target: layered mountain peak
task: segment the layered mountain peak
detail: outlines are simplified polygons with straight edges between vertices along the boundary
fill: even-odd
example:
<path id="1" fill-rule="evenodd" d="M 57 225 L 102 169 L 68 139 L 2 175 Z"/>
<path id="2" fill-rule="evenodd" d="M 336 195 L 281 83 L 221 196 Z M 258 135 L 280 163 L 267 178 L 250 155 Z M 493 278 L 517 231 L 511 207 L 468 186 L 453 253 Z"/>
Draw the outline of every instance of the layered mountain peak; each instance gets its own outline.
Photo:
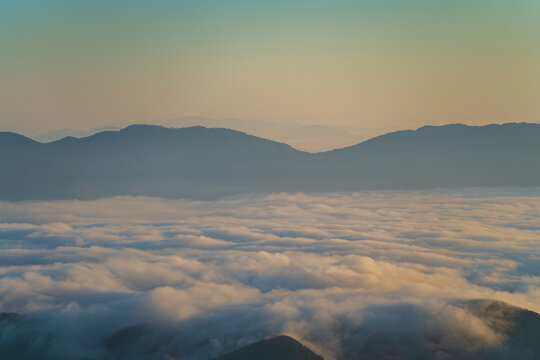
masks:
<path id="1" fill-rule="evenodd" d="M 119 131 L 106 131 L 82 138 L 71 137 L 43 144 L 13 133 L 0 133 L 0 165 L 4 176 L 0 181 L 0 199 L 26 199 L 38 189 L 48 190 L 48 194 L 39 194 L 38 199 L 69 199 L 81 191 L 66 193 L 61 189 L 54 189 L 55 179 L 62 177 L 76 178 L 95 194 L 106 196 L 135 195 L 207 199 L 242 193 L 355 191 L 392 189 L 417 190 L 437 188 L 519 186 L 540 186 L 540 124 L 512 123 L 474 127 L 458 124 L 389 133 L 350 147 L 323 153 L 308 153 L 296 150 L 288 145 L 228 129 L 197 126 L 185 128 L 169 128 L 153 125 L 131 125 Z"/>
<path id="2" fill-rule="evenodd" d="M 323 358 L 293 338 L 285 335 L 281 335 L 267 339 L 261 340 L 241 348 L 235 351 L 225 354 L 214 359 L 215 360 L 251 360 L 255 359 L 262 360 L 280 360 L 284 359 L 299 360 L 323 360 Z"/>

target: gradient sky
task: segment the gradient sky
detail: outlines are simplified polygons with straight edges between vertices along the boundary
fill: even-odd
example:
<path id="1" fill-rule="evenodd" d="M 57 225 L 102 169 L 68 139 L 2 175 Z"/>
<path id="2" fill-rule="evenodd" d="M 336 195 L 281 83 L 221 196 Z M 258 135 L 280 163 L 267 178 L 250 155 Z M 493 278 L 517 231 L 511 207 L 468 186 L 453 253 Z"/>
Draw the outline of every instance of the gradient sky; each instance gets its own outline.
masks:
<path id="1" fill-rule="evenodd" d="M 118 125 L 195 115 L 213 118 L 234 117 L 244 119 L 391 129 L 412 128 L 423 125 L 462 122 L 472 124 L 540 120 L 540 0 L 414 0 L 266 1 L 0 1 L 0 129 L 32 134 L 60 127 L 83 129 L 110 124 Z"/>

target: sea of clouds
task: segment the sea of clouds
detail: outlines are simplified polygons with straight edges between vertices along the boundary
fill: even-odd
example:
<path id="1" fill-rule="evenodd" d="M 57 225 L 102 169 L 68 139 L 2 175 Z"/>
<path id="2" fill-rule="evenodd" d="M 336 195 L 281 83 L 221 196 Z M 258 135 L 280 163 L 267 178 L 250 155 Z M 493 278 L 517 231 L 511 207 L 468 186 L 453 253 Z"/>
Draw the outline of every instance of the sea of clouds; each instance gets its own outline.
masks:
<path id="1" fill-rule="evenodd" d="M 421 343 L 425 353 L 443 360 L 499 346 L 505 338 L 484 321 L 457 305 L 457 301 L 472 299 L 493 299 L 540 312 L 540 197 L 429 193 L 389 193 L 323 194 L 318 195 L 292 194 L 255 195 L 207 202 L 136 197 L 119 197 L 92 201 L 0 202 L 0 311 L 26 315 L 22 318 L 4 314 L 0 345 L 16 351 L 18 343 L 24 343 L 25 351 L 47 358 L 164 358 L 181 354 L 181 359 L 207 359 L 276 333 L 292 335 L 328 359 L 350 358 L 358 346 L 374 332 Z M 122 335 L 114 334 L 119 330 L 138 324 Z"/>

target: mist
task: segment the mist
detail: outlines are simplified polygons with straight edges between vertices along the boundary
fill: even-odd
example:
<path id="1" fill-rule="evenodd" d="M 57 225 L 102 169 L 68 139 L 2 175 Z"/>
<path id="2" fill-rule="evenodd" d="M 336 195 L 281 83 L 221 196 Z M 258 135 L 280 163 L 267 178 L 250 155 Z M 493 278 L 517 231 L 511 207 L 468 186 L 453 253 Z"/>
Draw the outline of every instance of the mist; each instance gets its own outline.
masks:
<path id="1" fill-rule="evenodd" d="M 533 196 L 508 196 L 463 194 L 378 192 L 370 193 L 308 195 L 300 193 L 245 196 L 214 201 L 167 200 L 143 197 L 118 197 L 92 201 L 0 202 L 0 308 L 3 314 L 0 346 L 12 350 L 14 341 L 31 337 L 26 351 L 47 358 L 158 358 L 207 359 L 259 339 L 276 334 L 290 334 L 328 359 L 350 358 L 369 332 L 420 343 L 423 355 L 443 354 L 437 358 L 468 358 L 498 348 L 505 342 L 505 333 L 458 304 L 469 299 L 492 299 L 539 312 L 540 285 L 538 239 L 540 232 L 540 198 Z M 126 347 L 116 332 L 134 325 L 128 338 L 140 336 L 134 348 Z M 141 356 L 141 350 L 152 347 L 155 351 Z"/>

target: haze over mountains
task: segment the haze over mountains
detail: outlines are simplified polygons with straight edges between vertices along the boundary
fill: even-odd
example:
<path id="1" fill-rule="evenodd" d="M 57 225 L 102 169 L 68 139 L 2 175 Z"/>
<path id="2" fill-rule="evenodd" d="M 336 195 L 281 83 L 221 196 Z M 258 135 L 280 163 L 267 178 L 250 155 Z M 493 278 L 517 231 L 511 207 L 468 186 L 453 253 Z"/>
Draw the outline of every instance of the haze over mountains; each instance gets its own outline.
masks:
<path id="1" fill-rule="evenodd" d="M 115 126 L 106 126 L 104 127 L 100 127 L 94 128 L 87 130 L 75 130 L 68 128 L 64 128 L 43 133 L 30 137 L 36 141 L 45 143 L 50 142 L 56 141 L 66 137 L 73 137 L 78 138 L 87 137 L 103 131 L 116 131 L 122 128 Z"/>
<path id="2" fill-rule="evenodd" d="M 500 302 L 487 300 L 473 300 L 459 303 L 458 308 L 463 309 L 468 316 L 472 316 L 479 320 L 496 340 L 495 344 L 488 346 L 471 342 L 462 348 L 452 346 L 451 334 L 426 329 L 418 330 L 414 324 L 417 314 L 411 314 L 412 322 L 409 329 L 396 330 L 366 326 L 360 326 L 355 329 L 350 329 L 348 334 L 342 334 L 343 352 L 337 359 L 362 360 L 382 359 L 413 360 L 447 359 L 458 360 L 504 360 L 508 359 L 533 360 L 540 356 L 540 347 L 536 337 L 540 329 L 540 314 Z M 140 324 L 121 329 L 102 340 L 101 359 L 166 359 L 205 358 L 196 354 L 204 353 L 212 339 L 201 339 L 197 342 L 191 343 L 187 339 L 192 328 L 181 325 L 161 324 Z M 0 330 L 7 334 L 0 342 L 0 349 L 3 355 L 10 358 L 55 359 L 60 357 L 49 356 L 52 339 L 46 340 L 41 332 L 39 320 L 12 313 L 0 313 Z M 251 343 L 234 349 L 234 343 L 243 343 L 242 338 L 232 342 L 226 347 L 234 350 L 215 357 L 209 356 L 214 360 L 323 360 L 323 358 L 297 340 L 288 336 L 280 335 Z M 321 339 L 322 343 L 329 340 Z"/>
<path id="3" fill-rule="evenodd" d="M 223 128 L 240 131 L 256 136 L 288 144 L 299 150 L 313 152 L 326 151 L 352 145 L 379 134 L 374 131 L 355 127 L 347 126 L 305 125 L 289 123 L 279 123 L 264 121 L 255 121 L 230 118 L 220 119 L 211 119 L 194 116 L 153 122 L 149 124 L 154 125 L 176 128 L 199 126 L 210 128 Z M 33 136 L 32 139 L 41 142 L 52 142 L 69 136 L 78 138 L 90 136 L 98 132 L 120 130 L 119 126 L 107 126 L 85 130 L 73 130 L 68 128 L 51 131 Z"/>
<path id="4" fill-rule="evenodd" d="M 485 348 L 473 341 L 463 348 L 451 347 L 447 342 L 451 343 L 448 334 L 431 332 L 425 328 L 426 333 L 419 334 L 413 323 L 417 320 L 412 307 L 410 329 L 395 330 L 366 326 L 361 326 L 343 335 L 343 352 L 338 359 L 359 360 L 424 360 L 439 359 L 466 360 L 504 360 L 509 359 L 532 360 L 540 356 L 540 346 L 537 340 L 537 335 L 540 330 L 540 314 L 510 305 L 502 302 L 480 299 L 456 303 L 456 307 L 465 310 L 468 316 L 473 316 L 482 321 L 492 331 L 492 335 L 499 339 L 500 344 Z M 117 359 L 136 358 L 137 354 L 145 353 L 147 358 L 162 358 L 164 349 L 168 349 L 173 356 L 182 358 L 182 346 L 181 329 L 172 327 L 164 328 L 157 325 L 146 324 L 122 329 L 112 335 L 105 342 L 109 352 Z M 292 337 L 281 335 L 258 341 L 214 358 L 213 360 L 323 360 L 323 358 Z M 186 354 L 196 351 L 188 348 Z"/>
<path id="5" fill-rule="evenodd" d="M 39 143 L 24 136 L 12 133 L 0 133 L 0 165 L 3 175 L 0 181 L 0 199 L 9 200 L 42 199 L 90 199 L 105 196 L 128 195 L 141 195 L 178 198 L 211 199 L 229 195 L 254 192 L 319 192 L 397 189 L 414 190 L 437 188 L 496 186 L 540 186 L 540 124 L 511 123 L 475 127 L 463 125 L 427 126 L 414 131 L 410 130 L 386 134 L 346 148 L 315 154 L 299 151 L 288 145 L 226 129 L 197 127 L 175 129 L 148 125 L 133 125 L 118 131 L 104 131 L 82 139 L 69 137 L 50 143 Z"/>
<path id="6" fill-rule="evenodd" d="M 439 350 L 435 351 L 435 344 L 441 340 L 436 338 L 441 334 L 430 334 L 421 340 L 417 336 L 412 325 L 409 333 L 394 334 L 388 330 L 361 328 L 356 330 L 354 334 L 349 334 L 350 338 L 341 358 L 353 360 L 394 360 L 422 360 L 439 359 L 470 360 L 537 359 L 540 355 L 540 346 L 537 335 L 540 331 L 540 315 L 534 312 L 512 306 L 502 302 L 486 300 L 473 300 L 464 302 L 458 305 L 464 308 L 472 315 L 485 321 L 494 333 L 504 339 L 501 345 L 488 349 L 483 349 L 479 346 L 473 351 L 455 348 L 447 352 Z M 215 358 L 215 360 L 246 360 L 251 359 L 278 360 L 282 359 L 301 360 L 322 360 L 322 358 L 292 338 L 285 336 L 278 336 L 248 345 L 230 353 Z"/>
<path id="7" fill-rule="evenodd" d="M 327 151 L 352 145 L 379 134 L 372 130 L 354 127 L 319 125 L 306 125 L 291 123 L 279 123 L 264 121 L 254 121 L 229 118 L 216 120 L 199 117 L 189 117 L 187 118 L 173 119 L 155 123 L 158 125 L 179 128 L 181 127 L 202 126 L 209 128 L 225 128 L 240 131 L 252 135 L 288 144 L 301 151 L 316 152 Z"/>

